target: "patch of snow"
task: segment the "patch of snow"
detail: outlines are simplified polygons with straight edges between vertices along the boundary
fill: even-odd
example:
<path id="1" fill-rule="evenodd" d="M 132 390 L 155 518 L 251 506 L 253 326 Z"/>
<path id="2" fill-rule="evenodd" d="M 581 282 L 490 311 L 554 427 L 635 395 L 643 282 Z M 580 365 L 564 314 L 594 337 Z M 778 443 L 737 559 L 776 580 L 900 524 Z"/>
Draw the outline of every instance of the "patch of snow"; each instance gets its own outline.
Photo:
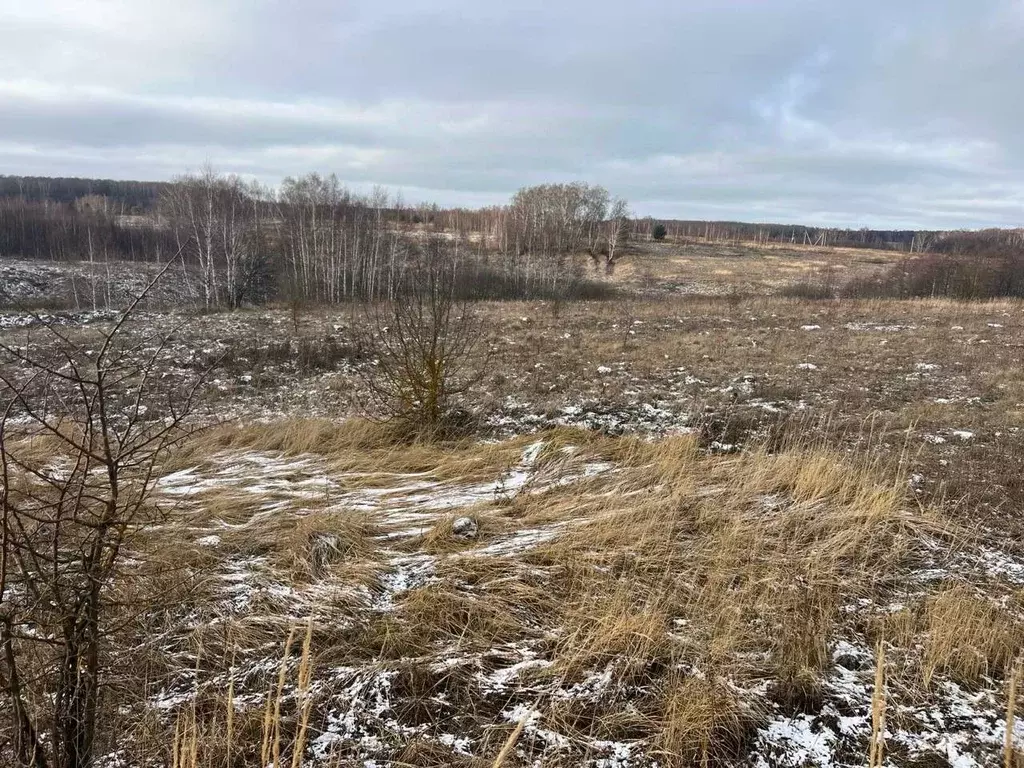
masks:
<path id="1" fill-rule="evenodd" d="M 776 719 L 760 730 L 757 737 L 756 758 L 754 765 L 760 768 L 832 768 L 835 737 L 834 733 L 820 726 L 816 728 L 812 717 L 808 715 L 800 715 L 791 719 Z"/>
<path id="2" fill-rule="evenodd" d="M 851 322 L 844 325 L 847 330 L 855 331 L 882 332 L 887 333 L 914 330 L 918 329 L 916 325 L 887 324 L 856 322 Z"/>
<path id="3" fill-rule="evenodd" d="M 1016 584 L 1024 584 L 1024 564 L 1007 553 L 985 546 L 981 546 L 979 552 L 979 561 L 989 575 L 999 577 L 1003 577 Z"/>
<path id="4" fill-rule="evenodd" d="M 526 659 L 508 667 L 495 670 L 488 675 L 482 677 L 480 681 L 481 688 L 487 693 L 500 693 L 505 691 L 511 683 L 515 680 L 524 672 L 535 669 L 544 669 L 552 666 L 552 662 L 542 659 Z"/>

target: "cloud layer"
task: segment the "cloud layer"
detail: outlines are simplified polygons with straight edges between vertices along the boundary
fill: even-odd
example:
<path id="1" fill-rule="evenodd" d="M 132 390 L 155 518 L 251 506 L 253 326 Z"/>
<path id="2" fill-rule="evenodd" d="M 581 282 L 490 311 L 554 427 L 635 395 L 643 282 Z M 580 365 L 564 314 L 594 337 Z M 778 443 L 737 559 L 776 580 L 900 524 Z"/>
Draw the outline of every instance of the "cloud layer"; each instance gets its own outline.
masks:
<path id="1" fill-rule="evenodd" d="M 476 0 L 177 0 L 172 4 L 129 0 L 12 0 L 0 6 L 0 173 L 164 179 L 211 161 L 215 167 L 277 183 L 283 176 L 314 170 L 333 172 L 358 190 L 382 183 L 412 199 L 471 205 L 501 203 L 523 184 L 576 179 L 597 182 L 628 198 L 637 214 L 881 227 L 1024 226 L 1024 100 L 1018 80 L 1024 68 L 1024 2 L 1020 0 L 633 0 L 532 0 L 498 4 Z"/>

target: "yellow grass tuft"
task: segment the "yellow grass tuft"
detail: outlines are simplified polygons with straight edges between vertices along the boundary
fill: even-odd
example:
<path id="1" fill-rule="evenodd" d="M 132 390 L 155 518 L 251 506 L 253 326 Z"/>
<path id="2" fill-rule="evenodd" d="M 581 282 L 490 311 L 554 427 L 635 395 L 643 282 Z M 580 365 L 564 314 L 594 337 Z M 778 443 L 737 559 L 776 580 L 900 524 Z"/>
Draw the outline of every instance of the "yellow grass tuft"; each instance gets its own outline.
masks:
<path id="1" fill-rule="evenodd" d="M 656 597 L 646 597 L 635 588 L 641 586 L 635 582 L 625 581 L 614 587 L 608 595 L 585 591 L 577 604 L 566 613 L 562 635 L 555 652 L 558 664 L 567 676 L 573 677 L 588 669 L 601 669 L 612 663 L 617 666 L 616 673 L 620 678 L 644 673 L 651 664 L 668 662 L 671 646 L 668 633 L 669 617 L 665 610 L 658 605 Z"/>
<path id="2" fill-rule="evenodd" d="M 963 684 L 974 685 L 983 675 L 998 676 L 1007 672 L 1022 649 L 1022 627 L 1005 610 L 995 605 L 984 596 L 963 585 L 955 585 L 941 590 L 926 602 L 924 618 L 926 637 L 922 663 L 922 677 L 924 685 L 929 688 L 936 673 L 942 673 Z"/>
<path id="3" fill-rule="evenodd" d="M 665 698 L 664 708 L 658 720 L 655 738 L 655 750 L 662 764 L 671 768 L 679 767 L 720 765 L 742 756 L 744 745 L 758 721 L 758 716 L 739 700 L 738 696 L 725 682 L 698 677 L 688 677 L 681 680 L 670 682 Z"/>

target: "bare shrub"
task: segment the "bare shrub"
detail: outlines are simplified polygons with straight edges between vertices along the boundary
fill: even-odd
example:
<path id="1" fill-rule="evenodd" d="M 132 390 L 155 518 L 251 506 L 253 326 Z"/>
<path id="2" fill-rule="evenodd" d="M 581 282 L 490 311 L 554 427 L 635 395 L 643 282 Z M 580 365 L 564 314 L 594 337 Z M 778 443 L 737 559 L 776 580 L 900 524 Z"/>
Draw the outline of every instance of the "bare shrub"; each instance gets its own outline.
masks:
<path id="1" fill-rule="evenodd" d="M 0 557 L 0 695 L 9 721 L 0 726 L 0 757 L 24 768 L 80 768 L 91 765 L 96 747 L 103 677 L 109 670 L 104 646 L 111 634 L 116 598 L 111 594 L 122 574 L 124 556 L 138 536 L 164 517 L 151 499 L 156 465 L 185 434 L 184 426 L 201 378 L 189 388 L 160 391 L 156 383 L 166 341 L 149 336 L 134 344 L 124 340 L 125 327 L 148 288 L 140 294 L 107 331 L 78 338 L 52 324 L 45 325 L 47 342 L 21 348 L 2 344 L 3 415 L 0 421 L 0 510 L 3 524 Z"/>
<path id="2" fill-rule="evenodd" d="M 434 244 L 421 252 L 421 258 L 406 270 L 398 297 L 392 301 L 366 305 L 367 330 L 361 344 L 374 358 L 364 371 L 375 414 L 419 432 L 447 431 L 459 425 L 458 403 L 484 375 L 483 362 L 477 353 L 483 325 L 465 300 L 458 297 L 457 264 L 441 245 Z"/>
<path id="3" fill-rule="evenodd" d="M 803 280 L 785 287 L 780 291 L 780 295 L 792 298 L 798 298 L 816 300 L 834 299 L 839 289 L 839 282 L 834 268 L 830 266 L 815 271 L 805 276 Z"/>
<path id="4" fill-rule="evenodd" d="M 965 300 L 980 300 L 1003 297 L 1024 298 L 1024 252 L 1006 248 L 981 254 L 933 254 L 901 261 L 880 276 L 851 281 L 841 289 L 841 296 L 855 298 L 891 298 L 938 297 Z"/>

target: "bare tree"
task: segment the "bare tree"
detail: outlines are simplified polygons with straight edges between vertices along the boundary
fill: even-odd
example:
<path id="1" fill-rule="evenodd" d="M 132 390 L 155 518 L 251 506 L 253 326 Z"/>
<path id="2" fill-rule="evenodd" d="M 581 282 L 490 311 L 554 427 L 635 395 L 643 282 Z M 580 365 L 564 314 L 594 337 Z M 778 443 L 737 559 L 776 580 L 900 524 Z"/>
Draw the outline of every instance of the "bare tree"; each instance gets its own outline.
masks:
<path id="1" fill-rule="evenodd" d="M 269 192 L 256 183 L 248 184 L 236 176 L 221 176 L 208 167 L 200 175 L 185 175 L 177 179 L 163 196 L 162 204 L 178 242 L 179 248 L 188 261 L 197 266 L 205 304 L 208 308 L 224 303 L 233 308 L 258 295 L 259 283 L 269 269 L 268 229 L 263 210 L 268 202 Z"/>
<path id="2" fill-rule="evenodd" d="M 605 273 L 609 275 L 613 274 L 616 263 L 621 256 L 629 234 L 630 214 L 627 202 L 620 198 L 614 201 L 609 212 L 608 219 L 603 225 L 604 245 L 603 252 Z"/>
<path id="3" fill-rule="evenodd" d="M 595 246 L 598 234 L 598 228 L 608 211 L 609 194 L 602 186 L 579 183 L 565 184 L 547 184 L 520 189 L 513 198 L 505 221 L 512 231 L 506 238 L 516 254 L 559 254 L 570 253 Z"/>
<path id="4" fill-rule="evenodd" d="M 484 375 L 484 363 L 477 355 L 483 325 L 467 303 L 458 296 L 458 264 L 440 243 L 432 242 L 412 259 L 407 259 L 405 272 L 397 287 L 395 300 L 366 305 L 367 335 L 363 343 L 375 355 L 366 380 L 377 413 L 418 431 L 435 431 L 443 427 L 459 401 Z"/>
<path id="5" fill-rule="evenodd" d="M 388 194 L 382 187 L 375 187 L 370 197 L 360 200 L 341 186 L 336 177 L 313 173 L 297 178 L 286 178 L 281 189 L 278 208 L 281 225 L 280 241 L 284 257 L 290 299 L 337 302 L 353 298 L 390 296 L 399 265 L 396 256 L 399 242 L 387 219 Z"/>
<path id="6" fill-rule="evenodd" d="M 26 768 L 90 768 L 95 750 L 101 685 L 105 667 L 111 588 L 119 579 L 126 553 L 136 536 L 161 519 L 161 511 L 151 502 L 156 469 L 167 451 L 186 434 L 185 424 L 203 376 L 184 388 L 179 385 L 160 391 L 158 371 L 165 359 L 166 340 L 145 332 L 133 342 L 127 332 L 136 308 L 172 264 L 168 261 L 161 273 L 138 295 L 109 328 L 95 336 L 45 324 L 44 338 L 24 348 L 0 343 L 3 409 L 0 418 L 0 513 L 3 517 L 0 544 L 0 701 L 8 723 L 0 725 L 0 761 Z"/>

